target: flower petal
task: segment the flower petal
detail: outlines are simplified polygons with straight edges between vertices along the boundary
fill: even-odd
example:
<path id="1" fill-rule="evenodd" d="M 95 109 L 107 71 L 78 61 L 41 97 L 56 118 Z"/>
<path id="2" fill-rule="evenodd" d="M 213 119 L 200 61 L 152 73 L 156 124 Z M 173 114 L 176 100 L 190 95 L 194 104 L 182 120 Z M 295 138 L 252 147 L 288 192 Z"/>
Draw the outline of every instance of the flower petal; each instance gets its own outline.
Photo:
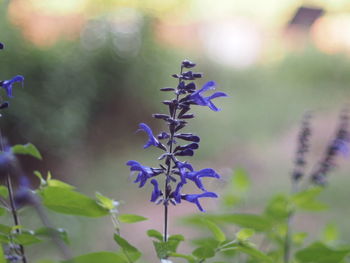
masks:
<path id="1" fill-rule="evenodd" d="M 145 145 L 144 144 L 144 148 L 147 148 L 152 145 L 157 147 L 159 145 L 159 141 L 157 140 L 153 134 L 153 133 L 150 127 L 147 125 L 143 123 L 140 123 L 139 126 L 141 130 L 145 131 L 148 135 L 149 139 Z"/>
<path id="2" fill-rule="evenodd" d="M 12 87 L 13 89 L 12 85 L 16 82 L 21 82 L 23 86 L 24 77 L 20 75 L 18 75 L 12 78 L 13 79 L 3 81 L 2 86 L 4 88 L 6 92 L 8 97 L 13 97 L 12 92 Z"/>

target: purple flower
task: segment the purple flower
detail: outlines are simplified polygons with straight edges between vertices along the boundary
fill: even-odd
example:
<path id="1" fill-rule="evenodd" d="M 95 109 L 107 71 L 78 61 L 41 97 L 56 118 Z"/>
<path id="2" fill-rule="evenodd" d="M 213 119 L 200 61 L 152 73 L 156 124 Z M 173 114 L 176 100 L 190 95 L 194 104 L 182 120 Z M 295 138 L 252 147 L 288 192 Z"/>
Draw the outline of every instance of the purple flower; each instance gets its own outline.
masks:
<path id="1" fill-rule="evenodd" d="M 174 192 L 173 193 L 173 197 L 176 202 L 177 203 L 181 203 L 181 191 L 184 185 L 184 184 L 185 183 L 182 182 L 178 183 L 178 184 Z"/>
<path id="2" fill-rule="evenodd" d="M 334 146 L 338 152 L 342 154 L 344 157 L 348 157 L 350 152 L 349 145 L 349 143 L 345 140 L 340 139 L 336 139 L 334 142 Z"/>
<path id="3" fill-rule="evenodd" d="M 17 189 L 14 197 L 16 209 L 17 207 L 18 209 L 26 205 L 32 205 L 35 203 L 35 199 L 32 192 L 30 188 L 30 183 L 29 179 L 25 176 L 21 176 L 19 181 L 19 185 L 18 189 Z"/>
<path id="4" fill-rule="evenodd" d="M 152 193 L 151 200 L 149 201 L 153 202 L 156 202 L 160 196 L 164 195 L 163 194 L 161 190 L 159 190 L 158 182 L 154 179 L 153 179 L 149 182 L 151 182 L 152 185 L 153 183 L 154 189 Z"/>
<path id="5" fill-rule="evenodd" d="M 216 83 L 214 81 L 210 81 L 205 84 L 204 84 L 202 88 L 196 91 L 189 96 L 189 98 L 191 101 L 191 103 L 202 106 L 208 106 L 211 110 L 216 111 L 220 111 L 220 109 L 215 106 L 211 101 L 213 99 L 219 97 L 227 97 L 227 94 L 226 94 L 222 92 L 216 92 L 210 96 L 206 97 L 204 97 L 200 94 L 206 91 L 211 89 L 215 89 L 215 87 Z"/>
<path id="6" fill-rule="evenodd" d="M 196 65 L 196 64 L 186 59 L 182 61 L 182 67 L 189 68 L 195 67 Z"/>
<path id="7" fill-rule="evenodd" d="M 187 172 L 185 176 L 188 179 L 192 181 L 196 184 L 198 188 L 204 191 L 206 191 L 202 183 L 201 178 L 204 177 L 220 178 L 220 175 L 215 172 L 216 171 L 210 168 L 206 168 L 199 171 L 195 171 Z"/>
<path id="8" fill-rule="evenodd" d="M 13 97 L 12 92 L 12 87 L 15 82 L 21 82 L 23 87 L 24 76 L 18 75 L 12 78 L 13 79 L 3 81 L 0 85 L 4 88 L 6 92 L 8 97 Z"/>
<path id="9" fill-rule="evenodd" d="M 0 42 L 0 48 L 1 50 L 4 49 L 4 44 Z"/>
<path id="10" fill-rule="evenodd" d="M 179 174 L 181 178 L 181 182 L 184 184 L 188 183 L 186 181 L 186 177 L 187 171 L 193 172 L 192 171 L 194 170 L 191 164 L 186 162 L 182 162 L 178 161 L 176 164 L 177 169 L 178 167 Z"/>
<path id="11" fill-rule="evenodd" d="M 5 146 L 4 149 L 5 147 L 4 151 L 1 151 L 0 154 L 0 167 L 6 167 L 15 160 L 15 156 L 10 146 Z"/>
<path id="12" fill-rule="evenodd" d="M 130 170 L 131 172 L 138 171 L 137 177 L 134 182 L 135 183 L 140 183 L 139 186 L 140 188 L 144 186 L 148 179 L 157 175 L 161 173 L 160 171 L 156 172 L 152 168 L 145 166 L 141 165 L 139 162 L 132 160 L 131 160 L 126 163 L 129 167 L 130 165 Z"/>
<path id="13" fill-rule="evenodd" d="M 166 150 L 165 146 L 159 142 L 153 134 L 152 130 L 151 129 L 149 126 L 143 123 L 140 123 L 139 126 L 141 130 L 145 131 L 148 135 L 149 139 L 145 145 L 144 144 L 144 148 L 147 148 L 151 146 L 152 145 L 156 147 L 160 148 L 164 150 Z"/>
<path id="14" fill-rule="evenodd" d="M 201 194 L 183 195 L 182 194 L 181 199 L 185 200 L 192 203 L 196 204 L 199 210 L 203 212 L 205 212 L 205 211 L 200 204 L 198 199 L 201 198 L 206 197 L 217 198 L 218 196 L 218 195 L 212 192 L 205 192 Z"/>

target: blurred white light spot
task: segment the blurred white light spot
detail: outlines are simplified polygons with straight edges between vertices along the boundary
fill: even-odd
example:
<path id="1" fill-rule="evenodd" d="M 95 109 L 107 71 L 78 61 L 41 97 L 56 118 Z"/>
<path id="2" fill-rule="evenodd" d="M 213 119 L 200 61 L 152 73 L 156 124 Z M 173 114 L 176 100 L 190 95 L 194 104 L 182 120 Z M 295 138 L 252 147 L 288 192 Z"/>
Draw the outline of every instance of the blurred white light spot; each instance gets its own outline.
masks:
<path id="1" fill-rule="evenodd" d="M 253 65 L 259 57 L 261 50 L 261 35 L 256 25 L 245 19 L 236 19 L 228 21 L 219 21 L 221 22 L 207 24 L 202 28 L 200 36 L 201 36 L 205 51 L 211 59 L 218 63 L 239 68 L 244 68 Z"/>
<path id="2" fill-rule="evenodd" d="M 331 54 L 341 52 L 350 52 L 350 15 L 346 14 L 336 14 L 338 15 L 326 16 L 318 19 L 312 28 L 311 34 L 317 48 L 326 53 L 330 53 Z"/>
<path id="3" fill-rule="evenodd" d="M 141 32 L 143 24 L 143 18 L 141 14 L 137 10 L 129 8 L 125 8 L 120 10 L 115 14 L 111 20 L 111 31 L 113 39 L 113 44 L 116 50 L 117 55 L 121 57 L 135 57 L 138 53 L 141 46 Z"/>

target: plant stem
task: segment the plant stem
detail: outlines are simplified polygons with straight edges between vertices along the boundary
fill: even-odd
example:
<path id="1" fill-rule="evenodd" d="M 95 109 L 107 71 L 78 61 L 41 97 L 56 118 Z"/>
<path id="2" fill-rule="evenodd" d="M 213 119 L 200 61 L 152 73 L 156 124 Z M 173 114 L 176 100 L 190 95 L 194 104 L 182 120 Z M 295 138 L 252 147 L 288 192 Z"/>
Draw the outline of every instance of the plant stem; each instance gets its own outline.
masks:
<path id="1" fill-rule="evenodd" d="M 172 160 L 170 157 L 170 159 L 167 166 L 167 170 L 165 182 L 164 191 L 165 195 L 164 210 L 164 232 L 163 241 L 167 243 L 168 237 L 168 207 L 169 203 L 168 201 L 169 195 L 168 191 L 169 185 L 169 178 L 171 170 L 171 164 Z M 174 132 L 172 132 L 169 128 L 170 133 L 169 148 L 169 156 L 173 154 L 173 146 Z M 177 106 L 176 106 L 171 117 L 173 121 L 174 120 L 175 120 L 177 110 Z M 179 94 L 177 92 L 176 96 L 176 100 L 177 102 L 179 98 Z M 181 75 L 183 71 L 183 67 L 181 65 L 181 69 L 180 74 Z M 180 84 L 182 80 L 180 76 L 179 80 L 179 84 Z"/>
<path id="2" fill-rule="evenodd" d="M 292 221 L 294 217 L 294 211 L 290 211 L 288 215 L 286 224 L 287 224 L 286 234 L 285 238 L 284 247 L 284 263 L 289 263 L 290 259 L 291 249 L 291 245 L 292 227 Z M 297 192 L 298 192 L 298 186 L 296 181 L 294 179 L 292 182 L 292 186 L 291 193 L 293 194 Z"/>
<path id="3" fill-rule="evenodd" d="M 9 197 L 10 203 L 11 211 L 15 226 L 19 226 L 20 224 L 20 222 L 15 205 L 14 199 L 14 195 L 12 185 L 11 178 L 9 173 L 7 173 L 6 180 L 7 188 L 9 193 Z M 19 245 L 23 263 L 27 263 L 27 260 L 25 254 L 24 247 L 23 245 Z M 19 234 L 20 234 L 20 229 L 18 228 L 16 228 L 16 233 Z"/>

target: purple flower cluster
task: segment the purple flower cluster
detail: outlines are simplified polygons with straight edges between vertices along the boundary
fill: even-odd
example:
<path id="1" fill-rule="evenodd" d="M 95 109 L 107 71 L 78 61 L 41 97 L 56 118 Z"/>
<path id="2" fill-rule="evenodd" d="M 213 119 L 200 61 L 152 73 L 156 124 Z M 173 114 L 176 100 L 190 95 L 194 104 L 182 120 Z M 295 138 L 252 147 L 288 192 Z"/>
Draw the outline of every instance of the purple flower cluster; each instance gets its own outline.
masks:
<path id="1" fill-rule="evenodd" d="M 21 83 L 23 87 L 24 77 L 20 75 L 18 75 L 8 80 L 6 80 L 0 81 L 0 87 L 1 87 L 5 90 L 7 97 L 12 98 L 13 96 L 12 90 L 13 88 L 13 84 L 17 82 Z M 5 101 L 4 102 L 1 98 L 0 103 L 0 109 L 4 109 L 8 107 L 9 106 L 9 102 Z M 3 43 L 0 43 L 0 50 L 4 49 L 4 47 Z"/>
<path id="2" fill-rule="evenodd" d="M 155 136 L 150 127 L 142 122 L 138 127 L 148 135 L 148 139 L 143 148 L 154 146 L 165 152 L 159 156 L 158 160 L 165 161 L 156 168 L 145 166 L 136 161 L 132 160 L 127 162 L 131 172 L 136 174 L 136 178 L 133 183 L 139 183 L 139 187 L 143 187 L 148 181 L 153 185 L 153 189 L 150 201 L 158 204 L 162 203 L 166 208 L 169 203 L 175 205 L 181 203 L 182 200 L 196 204 L 200 211 L 205 212 L 198 199 L 207 197 L 214 198 L 218 197 L 216 193 L 207 191 L 202 182 L 202 178 L 221 178 L 213 169 L 209 168 L 196 171 L 190 163 L 177 159 L 180 157 L 189 156 L 193 156 L 195 151 L 199 148 L 200 137 L 192 133 L 184 133 L 180 131 L 187 125 L 189 119 L 194 118 L 194 114 L 189 113 L 192 105 L 207 106 L 214 111 L 220 111 L 211 100 L 220 97 L 228 96 L 222 92 L 215 92 L 209 96 L 204 94 L 209 90 L 214 90 L 216 85 L 214 81 L 210 81 L 204 84 L 199 90 L 194 81 L 202 77 L 202 73 L 197 73 L 189 70 L 197 65 L 189 60 L 184 60 L 181 65 L 181 69 L 180 73 L 171 76 L 178 80 L 177 88 L 162 88 L 161 91 L 173 92 L 175 95 L 175 99 L 162 101 L 168 108 L 168 114 L 153 114 L 154 118 L 163 120 L 167 123 L 168 131 L 164 131 Z M 189 181 L 193 182 L 196 187 L 202 192 L 198 194 L 185 194 L 182 192 L 183 188 Z M 164 181 L 164 190 L 160 189 L 159 185 L 161 180 Z M 186 141 L 185 145 L 180 145 L 180 141 Z"/>
<path id="3" fill-rule="evenodd" d="M 347 109 L 341 113 L 339 125 L 334 137 L 331 140 L 321 159 L 311 172 L 309 175 L 305 173 L 307 166 L 306 156 L 309 151 L 310 146 L 311 128 L 310 122 L 311 116 L 308 112 L 304 117 L 298 137 L 294 168 L 292 174 L 292 181 L 295 188 L 303 178 L 308 177 L 313 185 L 327 185 L 327 176 L 336 166 L 336 160 L 339 155 L 348 156 L 350 151 L 349 146 L 350 139 L 349 132 L 349 113 Z"/>
<path id="4" fill-rule="evenodd" d="M 340 120 L 338 128 L 334 137 L 331 141 L 326 150 L 323 157 L 316 168 L 311 175 L 311 180 L 313 184 L 320 185 L 325 185 L 327 182 L 327 176 L 336 166 L 336 157 L 340 155 L 348 156 L 349 150 L 349 143 L 350 139 L 349 134 L 349 113 L 346 108 L 340 115 Z"/>

